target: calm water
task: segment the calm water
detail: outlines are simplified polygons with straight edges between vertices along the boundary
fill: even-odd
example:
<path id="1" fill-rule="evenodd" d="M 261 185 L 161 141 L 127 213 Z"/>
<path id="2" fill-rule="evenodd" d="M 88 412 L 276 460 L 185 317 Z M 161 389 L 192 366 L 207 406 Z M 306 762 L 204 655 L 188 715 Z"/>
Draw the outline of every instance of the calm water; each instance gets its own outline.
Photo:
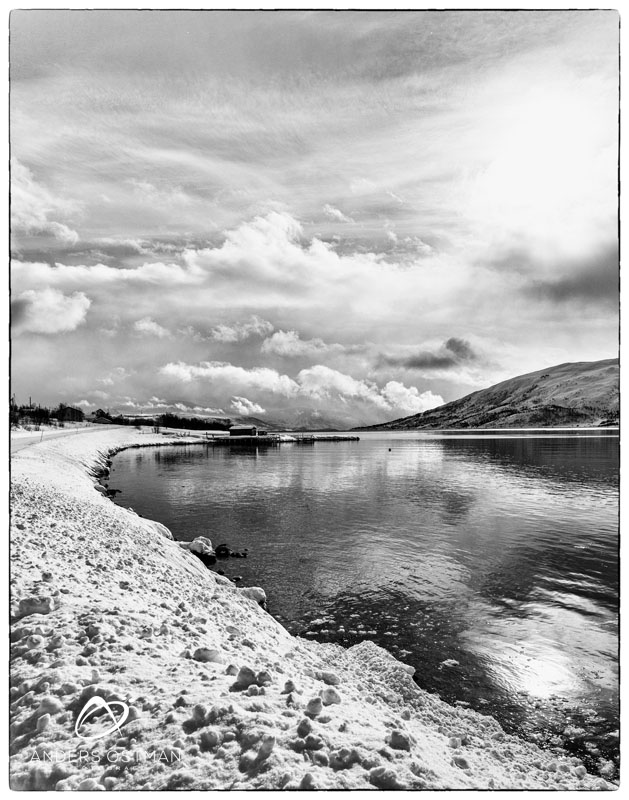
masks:
<path id="1" fill-rule="evenodd" d="M 419 685 L 449 701 L 463 703 L 496 716 L 506 728 L 546 746 L 562 746 L 579 755 L 591 770 L 618 754 L 618 440 L 617 436 L 465 437 L 388 433 L 362 434 L 361 441 L 247 450 L 200 446 L 125 451 L 116 457 L 109 486 L 123 490 L 117 501 L 167 525 L 182 541 L 207 534 L 215 545 L 226 542 L 234 549 L 250 548 L 248 559 L 230 559 L 217 564 L 229 577 L 242 576 L 242 585 L 262 585 L 268 593 L 270 611 L 292 632 L 319 640 L 351 645 L 368 637 L 415 667 Z"/>

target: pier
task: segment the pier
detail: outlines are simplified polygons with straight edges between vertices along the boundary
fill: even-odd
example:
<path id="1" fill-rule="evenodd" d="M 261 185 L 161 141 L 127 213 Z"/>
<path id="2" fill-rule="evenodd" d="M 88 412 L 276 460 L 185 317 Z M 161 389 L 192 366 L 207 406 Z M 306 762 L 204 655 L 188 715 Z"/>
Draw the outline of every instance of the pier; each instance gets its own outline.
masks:
<path id="1" fill-rule="evenodd" d="M 205 440 L 210 444 L 217 446 L 242 447 L 248 448 L 255 447 L 276 447 L 282 444 L 314 445 L 317 441 L 333 442 L 360 441 L 360 436 L 350 435 L 324 434 L 320 435 L 310 434 L 300 434 L 259 433 L 252 435 L 227 436 L 223 434 L 212 434 L 206 433 Z"/>

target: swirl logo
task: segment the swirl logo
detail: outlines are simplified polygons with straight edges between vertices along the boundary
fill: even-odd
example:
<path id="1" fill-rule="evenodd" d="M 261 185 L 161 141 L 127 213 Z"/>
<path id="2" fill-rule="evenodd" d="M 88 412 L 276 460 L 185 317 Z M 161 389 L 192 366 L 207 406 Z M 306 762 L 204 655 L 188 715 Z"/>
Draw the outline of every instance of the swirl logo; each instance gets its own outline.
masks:
<path id="1" fill-rule="evenodd" d="M 75 726 L 75 732 L 78 737 L 88 740 L 97 740 L 106 736 L 116 730 L 120 733 L 122 725 L 124 724 L 129 714 L 129 707 L 124 702 L 118 701 L 112 701 L 109 703 L 100 697 L 96 696 L 89 700 L 83 708 L 76 721 Z M 104 730 L 89 736 L 82 734 L 80 730 L 87 720 L 96 714 L 102 710 L 111 718 L 112 725 Z M 119 706 L 123 711 L 117 719 L 111 706 Z"/>

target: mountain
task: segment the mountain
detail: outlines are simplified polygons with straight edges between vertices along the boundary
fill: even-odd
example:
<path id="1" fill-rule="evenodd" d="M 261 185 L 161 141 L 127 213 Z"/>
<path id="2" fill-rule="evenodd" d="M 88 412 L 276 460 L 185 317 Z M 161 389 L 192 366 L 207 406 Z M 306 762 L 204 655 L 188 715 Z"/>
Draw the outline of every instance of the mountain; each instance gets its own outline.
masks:
<path id="1" fill-rule="evenodd" d="M 262 430 L 279 431 L 284 430 L 286 426 L 282 421 L 278 421 L 266 420 L 252 416 L 235 416 L 230 418 L 233 424 L 234 425 L 255 426 Z"/>
<path id="2" fill-rule="evenodd" d="M 563 427 L 601 426 L 618 424 L 619 415 L 619 359 L 610 359 L 593 362 L 567 363 L 510 379 L 425 412 L 386 423 L 356 429 L 361 430 L 394 430 L 417 429 Z"/>

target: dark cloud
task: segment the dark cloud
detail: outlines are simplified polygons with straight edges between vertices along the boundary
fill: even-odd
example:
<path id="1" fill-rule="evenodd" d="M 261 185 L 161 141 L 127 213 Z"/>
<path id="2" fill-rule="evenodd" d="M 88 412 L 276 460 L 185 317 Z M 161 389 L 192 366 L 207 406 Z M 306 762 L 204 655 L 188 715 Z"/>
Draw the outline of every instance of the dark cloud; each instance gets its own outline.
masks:
<path id="1" fill-rule="evenodd" d="M 384 357 L 384 362 L 390 366 L 401 366 L 410 369 L 446 369 L 452 367 L 457 363 L 457 359 L 452 355 L 438 355 L 428 352 L 421 352 L 407 358 Z"/>
<path id="2" fill-rule="evenodd" d="M 27 301 L 18 299 L 11 302 L 11 324 L 14 326 L 19 325 L 25 318 L 26 312 L 29 305 Z"/>
<path id="3" fill-rule="evenodd" d="M 450 337 L 437 352 L 424 351 L 404 357 L 381 355 L 380 365 L 402 367 L 408 369 L 431 369 L 438 370 L 449 369 L 459 365 L 464 362 L 476 360 L 478 357 L 469 343 L 462 338 Z"/>
<path id="4" fill-rule="evenodd" d="M 445 343 L 445 348 L 451 352 L 461 360 L 474 360 L 476 356 L 468 341 L 454 337 L 450 337 Z"/>
<path id="5" fill-rule="evenodd" d="M 585 302 L 617 306 L 619 301 L 619 264 L 617 247 L 612 247 L 586 263 L 580 263 L 563 266 L 559 271 L 560 277 L 533 281 L 524 289 L 527 296 L 556 303 Z"/>

